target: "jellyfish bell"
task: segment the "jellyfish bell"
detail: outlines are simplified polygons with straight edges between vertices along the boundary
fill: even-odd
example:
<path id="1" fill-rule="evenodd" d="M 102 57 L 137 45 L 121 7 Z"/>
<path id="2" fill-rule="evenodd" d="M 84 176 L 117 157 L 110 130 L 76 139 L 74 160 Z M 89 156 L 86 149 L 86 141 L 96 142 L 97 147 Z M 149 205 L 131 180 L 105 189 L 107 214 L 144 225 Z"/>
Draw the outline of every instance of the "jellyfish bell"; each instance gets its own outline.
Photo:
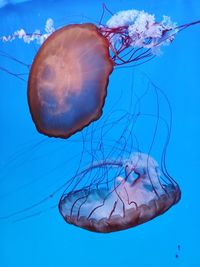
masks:
<path id="1" fill-rule="evenodd" d="M 157 162 L 147 154 L 135 152 L 129 160 L 119 161 L 108 161 L 94 164 L 80 174 L 83 175 L 91 175 L 93 169 L 100 168 L 108 168 L 108 177 L 113 167 L 118 170 L 111 186 L 99 179 L 100 182 L 78 190 L 64 193 L 59 202 L 59 210 L 66 222 L 91 231 L 106 233 L 127 229 L 146 222 L 162 214 L 179 201 L 181 196 L 181 192 L 179 186 L 174 180 L 167 176 L 162 181 L 162 173 L 158 166 Z M 112 176 L 108 178 L 112 180 Z"/>
<path id="2" fill-rule="evenodd" d="M 31 67 L 28 83 L 28 100 L 31 113 L 34 122 L 39 132 L 43 133 L 50 136 L 67 138 L 101 116 L 104 103 L 107 92 L 107 87 L 109 76 L 113 69 L 113 62 L 109 56 L 109 45 L 108 40 L 101 35 L 95 25 L 91 24 L 73 24 L 62 28 L 54 32 L 43 44 L 36 56 Z"/>

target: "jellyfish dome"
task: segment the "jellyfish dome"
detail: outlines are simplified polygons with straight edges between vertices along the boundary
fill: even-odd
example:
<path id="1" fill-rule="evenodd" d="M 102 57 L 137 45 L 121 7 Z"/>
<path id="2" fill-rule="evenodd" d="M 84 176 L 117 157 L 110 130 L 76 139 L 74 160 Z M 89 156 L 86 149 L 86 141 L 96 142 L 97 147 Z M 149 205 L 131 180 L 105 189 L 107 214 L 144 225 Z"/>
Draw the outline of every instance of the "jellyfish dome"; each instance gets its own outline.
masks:
<path id="1" fill-rule="evenodd" d="M 146 154 L 135 152 L 129 160 L 115 161 L 107 161 L 94 164 L 82 172 L 78 176 L 90 176 L 95 169 L 102 170 L 97 173 L 103 173 L 108 176 L 104 183 L 100 177 L 98 182 L 93 181 L 90 185 L 78 190 L 74 190 L 68 193 L 64 193 L 59 202 L 59 210 L 66 222 L 91 231 L 105 233 L 117 231 L 133 227 L 146 222 L 162 214 L 179 201 L 181 196 L 181 192 L 177 183 L 172 179 L 168 177 L 163 178 L 157 163 L 153 158 Z M 112 185 L 109 186 L 112 179 L 112 175 L 115 175 Z M 108 173 L 104 173 L 107 167 Z"/>
<path id="2" fill-rule="evenodd" d="M 107 87 L 109 75 L 113 69 L 113 63 L 109 56 L 109 45 L 107 39 L 100 35 L 95 25 L 91 24 L 74 24 L 62 28 L 54 32 L 42 45 L 33 62 L 30 72 L 28 83 L 28 98 L 31 114 L 38 131 L 50 136 L 67 138 L 101 116 L 103 106 L 107 92 Z"/>

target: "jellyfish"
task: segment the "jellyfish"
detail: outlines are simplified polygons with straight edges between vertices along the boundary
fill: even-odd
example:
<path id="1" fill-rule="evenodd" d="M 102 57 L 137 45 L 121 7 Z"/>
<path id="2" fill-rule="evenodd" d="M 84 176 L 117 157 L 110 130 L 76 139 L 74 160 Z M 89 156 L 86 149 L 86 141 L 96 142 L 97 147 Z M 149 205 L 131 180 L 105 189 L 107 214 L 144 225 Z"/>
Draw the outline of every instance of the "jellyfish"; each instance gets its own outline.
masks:
<path id="1" fill-rule="evenodd" d="M 181 192 L 177 183 L 172 179 L 166 176 L 164 182 L 161 179 L 161 172 L 157 162 L 151 156 L 136 151 L 129 159 L 122 161 L 105 161 L 91 165 L 89 168 L 81 172 L 78 176 L 84 176 L 84 179 L 94 174 L 94 169 L 101 168 L 108 170 L 108 180 L 113 180 L 111 187 L 108 182 L 106 184 L 102 177 L 98 177 L 100 182 L 96 183 L 94 182 L 90 185 L 79 190 L 75 190 L 62 195 L 59 204 L 59 210 L 66 222 L 91 231 L 106 233 L 127 229 L 146 222 L 162 214 L 179 201 L 181 196 Z M 117 176 L 113 178 L 112 175 Z"/>
<path id="2" fill-rule="evenodd" d="M 98 26 L 91 23 L 75 24 L 68 25 L 56 30 L 54 29 L 52 19 L 48 20 L 45 28 L 46 32 L 43 36 L 38 30 L 32 34 L 28 34 L 22 29 L 9 36 L 2 36 L 1 41 L 12 41 L 18 37 L 28 43 L 35 40 L 42 44 L 32 63 L 28 80 L 28 100 L 31 116 L 36 127 L 39 132 L 51 137 L 67 138 L 81 130 L 92 122 L 100 118 L 102 114 L 106 96 L 110 75 L 115 67 L 127 64 L 141 64 L 152 59 L 158 54 L 162 45 L 170 44 L 174 39 L 176 34 L 182 30 L 192 25 L 199 23 L 199 21 L 179 26 L 172 22 L 170 18 L 166 16 L 159 22 L 155 20 L 155 16 L 142 11 L 134 10 L 125 10 L 112 15 L 105 25 L 101 21 Z"/>

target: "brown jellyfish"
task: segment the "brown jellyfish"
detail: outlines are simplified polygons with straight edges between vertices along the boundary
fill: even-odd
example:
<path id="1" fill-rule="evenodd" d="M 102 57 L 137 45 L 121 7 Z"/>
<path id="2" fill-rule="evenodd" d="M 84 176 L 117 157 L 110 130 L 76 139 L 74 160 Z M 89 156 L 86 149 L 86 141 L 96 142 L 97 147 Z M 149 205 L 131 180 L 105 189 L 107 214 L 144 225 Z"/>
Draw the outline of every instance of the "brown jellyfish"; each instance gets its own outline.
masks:
<path id="1" fill-rule="evenodd" d="M 119 161 L 113 161 L 109 160 L 94 164 L 79 174 L 77 178 L 79 182 L 83 177 L 85 181 L 89 177 L 96 174 L 95 170 L 99 168 L 99 178 L 96 177 L 90 185 L 83 187 L 79 190 L 73 190 L 67 193 L 64 193 L 59 202 L 59 210 L 66 222 L 91 231 L 105 233 L 117 231 L 133 227 L 146 222 L 162 214 L 179 201 L 181 196 L 181 192 L 177 183 L 170 176 L 161 177 L 164 175 L 159 168 L 157 163 L 153 158 L 146 154 L 135 152 L 129 160 Z M 106 182 L 101 175 L 108 176 Z M 98 180 L 98 182 L 93 182 Z"/>
<path id="2" fill-rule="evenodd" d="M 28 99 L 31 115 L 38 131 L 46 135 L 56 137 L 67 138 L 101 116 L 104 103 L 107 92 L 107 85 L 109 80 L 109 76 L 113 69 L 114 64 L 109 55 L 109 43 L 107 39 L 101 35 L 96 26 L 92 24 L 74 24 L 62 28 L 54 32 L 43 44 L 39 50 L 32 64 L 28 82 Z"/>
<path id="3" fill-rule="evenodd" d="M 97 120 L 102 115 L 102 110 L 107 92 L 107 87 L 109 80 L 109 76 L 113 70 L 113 67 L 130 63 L 141 64 L 155 57 L 154 50 L 158 49 L 163 44 L 172 42 L 176 33 L 192 25 L 198 24 L 199 21 L 176 27 L 173 23 L 166 24 L 164 20 L 159 23 L 147 23 L 143 18 L 143 11 L 136 11 L 132 10 L 133 18 L 127 21 L 127 17 L 130 11 L 122 11 L 112 16 L 106 25 L 99 25 L 98 27 L 91 23 L 81 24 L 74 24 L 61 28 L 48 37 L 39 50 L 33 62 L 29 76 L 28 87 L 28 99 L 31 115 L 38 131 L 46 135 L 56 137 L 67 138 L 83 128 L 93 121 Z M 133 27 L 136 19 L 141 19 L 141 24 L 146 23 L 142 26 L 147 30 L 138 33 L 137 27 Z M 34 35 L 27 35 L 30 39 L 36 37 Z M 148 22 L 149 15 L 145 13 Z M 155 35 L 159 31 L 159 36 Z M 10 39 L 5 37 L 4 40 Z"/>

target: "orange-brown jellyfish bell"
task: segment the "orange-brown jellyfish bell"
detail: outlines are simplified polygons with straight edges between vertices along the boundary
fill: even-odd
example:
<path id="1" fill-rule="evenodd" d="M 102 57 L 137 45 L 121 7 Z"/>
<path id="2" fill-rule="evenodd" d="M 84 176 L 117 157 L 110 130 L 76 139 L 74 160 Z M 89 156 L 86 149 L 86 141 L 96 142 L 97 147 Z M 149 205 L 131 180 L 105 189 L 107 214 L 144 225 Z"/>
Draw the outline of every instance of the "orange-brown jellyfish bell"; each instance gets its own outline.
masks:
<path id="1" fill-rule="evenodd" d="M 31 114 L 38 131 L 49 136 L 67 138 L 101 116 L 103 106 L 107 92 L 107 85 L 109 80 L 109 76 L 113 69 L 114 63 L 109 55 L 109 43 L 107 39 L 101 35 L 96 26 L 92 24 L 74 24 L 62 28 L 54 32 L 43 44 L 39 50 L 33 62 L 30 73 L 28 83 L 28 100 Z"/>
<path id="2" fill-rule="evenodd" d="M 79 190 L 73 190 L 67 193 L 64 193 L 59 202 L 59 210 L 65 221 L 69 223 L 91 231 L 104 233 L 122 230 L 144 223 L 163 213 L 180 200 L 181 192 L 177 183 L 170 177 L 161 172 L 156 161 L 149 155 L 137 152 L 133 154 L 129 160 L 119 161 L 104 161 L 94 164 L 79 174 L 77 178 L 79 182 L 82 178 L 85 181 L 91 177 L 92 180 L 89 186 L 84 186 Z M 99 176 L 97 179 L 97 172 Z"/>

